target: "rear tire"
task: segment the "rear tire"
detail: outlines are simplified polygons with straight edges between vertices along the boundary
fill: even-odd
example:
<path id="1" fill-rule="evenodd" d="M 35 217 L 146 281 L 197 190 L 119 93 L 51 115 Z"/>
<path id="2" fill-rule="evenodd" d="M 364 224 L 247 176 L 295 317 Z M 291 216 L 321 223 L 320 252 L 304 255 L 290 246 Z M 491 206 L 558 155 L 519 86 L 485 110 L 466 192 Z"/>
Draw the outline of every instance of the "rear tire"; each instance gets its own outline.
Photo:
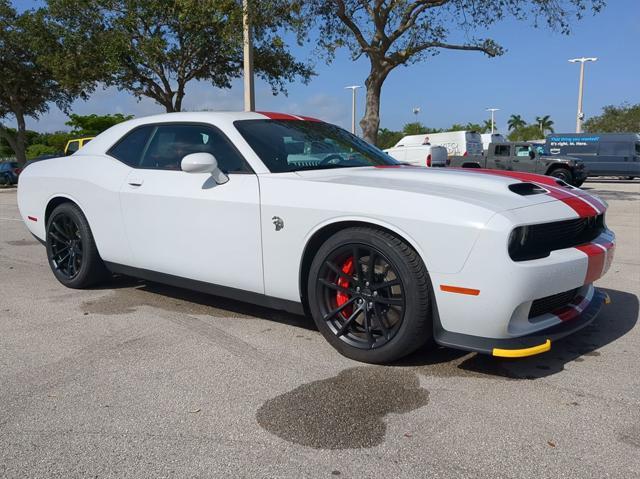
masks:
<path id="1" fill-rule="evenodd" d="M 108 272 L 97 250 L 89 224 L 79 207 L 72 203 L 68 202 L 60 205 L 55 208 L 48 219 L 46 229 L 46 247 L 49 264 L 56 279 L 69 288 L 80 289 L 91 286 L 108 277 Z"/>
<path id="2" fill-rule="evenodd" d="M 574 182 L 573 186 L 580 188 L 584 183 L 586 180 L 583 179 L 583 180 L 578 181 Z"/>
<path id="3" fill-rule="evenodd" d="M 328 239 L 319 249 L 311 265 L 308 280 L 309 309 L 318 328 L 328 342 L 343 355 L 355 360 L 375 364 L 392 362 L 415 351 L 429 341 L 433 335 L 432 317 L 430 303 L 430 283 L 426 268 L 418 254 L 407 244 L 388 232 L 366 227 L 355 227 L 340 231 Z"/>
<path id="4" fill-rule="evenodd" d="M 553 170 L 549 175 L 556 178 L 561 180 L 568 184 L 572 185 L 573 183 L 573 177 L 572 172 L 565 168 L 558 168 L 554 170 Z"/>

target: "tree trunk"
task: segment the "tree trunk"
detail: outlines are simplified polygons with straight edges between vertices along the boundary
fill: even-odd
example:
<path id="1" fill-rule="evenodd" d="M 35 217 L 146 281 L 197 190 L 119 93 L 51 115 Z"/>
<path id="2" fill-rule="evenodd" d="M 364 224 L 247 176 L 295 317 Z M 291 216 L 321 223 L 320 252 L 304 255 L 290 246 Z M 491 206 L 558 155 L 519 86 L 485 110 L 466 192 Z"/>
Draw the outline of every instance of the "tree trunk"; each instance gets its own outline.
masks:
<path id="1" fill-rule="evenodd" d="M 386 76 L 387 75 L 375 70 L 375 67 L 372 66 L 371 72 L 365 82 L 366 90 L 365 112 L 363 117 L 360 122 L 363 134 L 363 139 L 376 146 L 377 142 L 378 133 L 380 122 L 380 98 L 382 85 Z"/>
<path id="2" fill-rule="evenodd" d="M 15 146 L 14 151 L 16 155 L 16 161 L 23 165 L 27 162 L 26 153 L 26 126 L 24 114 L 19 110 L 15 115 L 17 123 L 17 129 L 15 141 Z"/>
<path id="3" fill-rule="evenodd" d="M 178 112 L 182 111 L 182 104 L 185 93 L 183 84 L 179 84 L 178 89 L 176 93 L 174 105 L 174 112 Z"/>

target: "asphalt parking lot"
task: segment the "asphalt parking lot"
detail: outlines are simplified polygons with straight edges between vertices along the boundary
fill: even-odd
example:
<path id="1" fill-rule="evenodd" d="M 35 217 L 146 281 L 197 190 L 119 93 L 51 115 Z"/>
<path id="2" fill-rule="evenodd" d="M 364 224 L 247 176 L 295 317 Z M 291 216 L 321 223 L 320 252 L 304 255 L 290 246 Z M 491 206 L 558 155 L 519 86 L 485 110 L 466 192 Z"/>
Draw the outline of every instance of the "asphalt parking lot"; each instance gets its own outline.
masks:
<path id="1" fill-rule="evenodd" d="M 310 319 L 168 287 L 119 277 L 98 289 L 79 291 L 66 289 L 55 280 L 47 265 L 44 248 L 32 238 L 18 217 L 15 190 L 0 190 L 0 477 L 517 477 L 640 477 L 640 329 L 637 325 L 640 293 L 640 182 L 613 181 L 583 185 L 610 203 L 607 222 L 617 235 L 616 257 L 609 273 L 597 284 L 609 292 L 612 301 L 590 327 L 554 345 L 550 353 L 522 360 L 501 360 L 445 349 L 418 352 L 395 366 L 381 367 L 359 364 L 338 355 L 318 333 Z"/>

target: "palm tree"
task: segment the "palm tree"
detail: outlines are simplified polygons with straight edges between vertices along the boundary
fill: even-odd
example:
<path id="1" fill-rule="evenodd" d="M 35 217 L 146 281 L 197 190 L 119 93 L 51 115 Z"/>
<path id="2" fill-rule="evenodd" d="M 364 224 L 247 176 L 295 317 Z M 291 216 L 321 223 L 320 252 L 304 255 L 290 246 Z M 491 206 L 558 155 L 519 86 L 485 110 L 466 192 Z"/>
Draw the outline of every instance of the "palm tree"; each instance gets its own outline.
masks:
<path id="1" fill-rule="evenodd" d="M 545 131 L 550 131 L 548 132 L 554 133 L 554 129 L 553 128 L 554 122 L 550 119 L 550 115 L 546 115 L 542 117 L 536 117 L 536 122 L 539 126 L 541 134 L 543 137 L 545 135 Z"/>
<path id="2" fill-rule="evenodd" d="M 482 133 L 490 133 L 492 130 L 492 121 L 489 119 L 485 120 L 484 121 L 482 127 Z M 494 131 L 497 131 L 497 128 L 495 124 L 493 126 Z"/>
<path id="3" fill-rule="evenodd" d="M 512 114 L 509 119 L 508 122 L 508 130 L 510 131 L 514 130 L 513 131 L 517 130 L 526 126 L 526 122 L 522 119 L 521 115 L 518 115 Z"/>

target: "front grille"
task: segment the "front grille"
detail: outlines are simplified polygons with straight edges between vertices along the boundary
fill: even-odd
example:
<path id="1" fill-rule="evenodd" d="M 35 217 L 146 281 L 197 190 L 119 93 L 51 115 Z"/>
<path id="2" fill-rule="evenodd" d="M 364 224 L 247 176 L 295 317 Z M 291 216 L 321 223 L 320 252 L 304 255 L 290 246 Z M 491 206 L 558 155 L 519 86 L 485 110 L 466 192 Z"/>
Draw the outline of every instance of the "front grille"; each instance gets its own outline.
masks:
<path id="1" fill-rule="evenodd" d="M 538 299 L 532 302 L 529 314 L 529 319 L 551 312 L 561 307 L 568 305 L 576 296 L 578 289 L 572 289 L 572 290 L 564 292 Z"/>
<path id="2" fill-rule="evenodd" d="M 521 261 L 540 258 L 548 256 L 551 251 L 577 246 L 591 241 L 601 234 L 605 227 L 604 222 L 604 214 L 595 216 L 534 225 L 522 226 L 515 229 L 512 233 L 509 244 L 509 254 L 514 261 Z"/>

